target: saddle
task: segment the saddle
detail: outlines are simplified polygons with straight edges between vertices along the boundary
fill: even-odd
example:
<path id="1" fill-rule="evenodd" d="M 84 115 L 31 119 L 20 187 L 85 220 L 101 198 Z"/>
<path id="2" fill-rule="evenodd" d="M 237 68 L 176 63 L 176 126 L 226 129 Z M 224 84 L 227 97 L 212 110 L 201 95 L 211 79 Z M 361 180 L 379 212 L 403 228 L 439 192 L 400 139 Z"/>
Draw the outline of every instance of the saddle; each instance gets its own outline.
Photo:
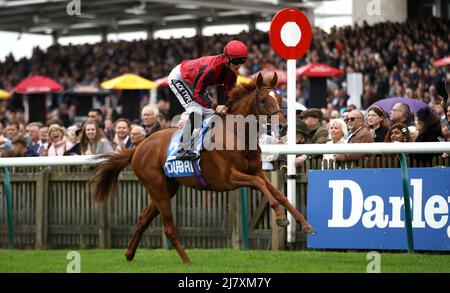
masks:
<path id="1" fill-rule="evenodd" d="M 189 160 L 178 160 L 176 156 L 179 149 L 179 144 L 181 143 L 182 135 L 182 129 L 178 130 L 173 134 L 166 153 L 167 157 L 166 161 L 164 165 L 164 170 L 167 176 L 171 178 L 174 177 L 185 177 L 194 176 L 205 186 L 207 186 L 200 169 L 201 152 L 203 148 L 208 146 L 210 142 L 211 130 L 212 129 L 215 116 L 211 115 L 202 122 L 202 126 L 197 134 L 194 134 L 193 146 L 192 150 L 199 158 L 193 161 Z"/>

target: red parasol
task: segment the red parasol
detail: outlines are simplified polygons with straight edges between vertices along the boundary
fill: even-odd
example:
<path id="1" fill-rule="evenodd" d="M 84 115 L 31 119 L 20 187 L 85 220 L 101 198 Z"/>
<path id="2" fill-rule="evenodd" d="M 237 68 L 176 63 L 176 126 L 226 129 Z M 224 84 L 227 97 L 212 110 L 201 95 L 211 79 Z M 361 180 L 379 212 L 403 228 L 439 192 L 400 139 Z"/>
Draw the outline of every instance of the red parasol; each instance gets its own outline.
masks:
<path id="1" fill-rule="evenodd" d="M 45 76 L 35 75 L 37 76 L 32 76 L 27 78 L 23 80 L 14 88 L 14 92 L 21 94 L 34 94 L 55 93 L 60 92 L 63 88 L 61 84 L 50 78 Z"/>
<path id="2" fill-rule="evenodd" d="M 327 65 L 319 63 L 312 63 L 297 69 L 296 71 L 297 79 L 299 76 L 316 77 L 326 77 L 339 76 L 344 74 L 345 72 L 343 71 Z"/>
<path id="3" fill-rule="evenodd" d="M 434 61 L 433 64 L 433 65 L 437 67 L 442 66 L 446 66 L 450 65 L 450 56 L 448 56 Z"/>
<path id="4" fill-rule="evenodd" d="M 264 79 L 270 79 L 272 78 L 274 73 L 277 73 L 278 79 L 278 85 L 283 84 L 285 84 L 287 81 L 287 72 L 283 70 L 276 68 L 275 66 L 266 64 L 267 65 L 264 65 L 261 71 L 261 73 Z M 252 75 L 251 78 L 255 78 L 258 74 L 259 73 L 256 73 Z"/>

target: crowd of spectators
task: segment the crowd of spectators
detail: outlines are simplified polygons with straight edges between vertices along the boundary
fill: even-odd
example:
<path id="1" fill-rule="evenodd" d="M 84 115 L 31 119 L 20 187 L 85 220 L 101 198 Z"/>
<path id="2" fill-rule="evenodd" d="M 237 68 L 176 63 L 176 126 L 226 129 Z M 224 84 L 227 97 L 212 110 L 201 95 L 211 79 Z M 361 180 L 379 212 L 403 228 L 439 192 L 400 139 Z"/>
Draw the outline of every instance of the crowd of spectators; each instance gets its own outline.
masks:
<path id="1" fill-rule="evenodd" d="M 0 157 L 25 157 L 48 156 L 85 155 L 90 155 L 101 154 L 119 150 L 123 148 L 130 148 L 138 146 L 147 136 L 160 129 L 157 114 L 157 110 L 153 109 L 152 120 L 152 124 L 132 124 L 128 119 L 122 118 L 117 119 L 114 123 L 105 123 L 103 113 L 101 109 L 92 109 L 89 113 L 89 118 L 83 123 L 81 127 L 77 124 L 72 125 L 66 129 L 62 121 L 57 118 L 48 122 L 49 126 L 45 125 L 40 122 L 33 122 L 27 125 L 22 121 L 7 122 L 6 129 L 2 129 L 4 124 L 0 123 Z M 150 110 L 146 107 L 146 114 L 148 117 Z M 151 128 L 148 132 L 144 127 Z"/>
<path id="2" fill-rule="evenodd" d="M 396 109 L 388 114 L 373 108 L 366 113 L 361 111 L 379 99 L 401 96 L 422 100 L 431 106 L 438 118 L 448 121 L 449 107 L 444 104 L 434 84 L 446 77 L 445 69 L 433 67 L 433 61 L 449 55 L 449 20 L 434 19 L 409 20 L 404 23 L 382 23 L 371 26 L 366 24 L 334 28 L 328 33 L 319 29 L 314 30 L 312 44 L 306 56 L 297 62 L 298 66 L 313 62 L 321 62 L 341 69 L 348 73 L 361 71 L 363 78 L 362 110 L 348 104 L 345 76 L 333 78 L 328 83 L 327 107 L 318 111 L 323 113 L 318 120 L 343 119 L 332 123 L 316 123 L 317 113 L 307 112 L 301 125 L 312 141 L 319 136 L 325 143 L 323 128 L 329 127 L 332 135 L 328 140 L 341 144 L 350 130 L 350 140 L 357 140 L 357 130 L 364 129 L 358 136 L 363 135 L 365 141 L 383 141 L 394 132 L 388 125 L 402 123 L 407 127 L 415 124 L 405 109 Z M 0 65 L 0 88 L 12 90 L 19 81 L 28 76 L 38 74 L 46 75 L 58 81 L 68 90 L 78 84 L 92 84 L 98 86 L 101 82 L 126 73 L 134 73 L 152 80 L 166 76 L 174 66 L 184 60 L 221 53 L 225 44 L 232 39 L 239 39 L 249 46 L 249 57 L 240 74 L 248 77 L 269 65 L 281 70 L 286 70 L 286 62 L 272 51 L 267 32 L 251 31 L 235 35 L 220 35 L 179 39 L 103 42 L 92 45 L 88 44 L 63 46 L 54 44 L 45 51 L 35 47 L 31 58 L 16 60 L 10 54 Z M 22 110 L 17 105 L 6 100 L 0 102 L 0 142 L 2 154 L 26 156 L 37 155 L 88 154 L 116 150 L 121 147 L 131 147 L 153 132 L 171 125 L 169 112 L 171 105 L 168 98 L 170 92 L 167 88 L 158 89 L 158 104 L 141 108 L 141 121 L 129 121 L 121 116 L 120 112 L 101 104 L 102 108 L 90 112 L 84 125 L 75 123 L 76 107 L 60 97 L 54 108 L 49 110 L 46 123 L 41 124 L 34 121 L 25 121 Z M 297 84 L 297 100 L 303 102 L 309 98 L 308 79 L 302 76 Z M 448 127 L 441 127 L 443 140 L 449 140 Z M 282 84 L 279 89 L 285 97 L 286 85 Z M 146 106 L 149 97 L 145 95 L 141 104 Z M 419 125 L 417 136 L 422 137 L 423 131 Z M 343 120 L 347 122 L 348 128 L 343 129 Z M 344 160 L 346 156 L 337 156 L 337 160 Z M 427 112 L 419 117 L 430 117 Z M 28 146 L 23 148 L 24 138 Z M 395 112 L 404 113 L 402 118 Z M 428 129 L 429 123 L 422 123 Z M 305 161 L 305 156 L 297 162 Z"/>
<path id="3" fill-rule="evenodd" d="M 311 62 L 321 62 L 341 69 L 347 72 L 362 72 L 364 77 L 363 105 L 364 109 L 377 100 L 387 97 L 404 96 L 420 99 L 428 103 L 437 97 L 436 89 L 433 85 L 443 76 L 437 67 L 432 66 L 432 62 L 449 54 L 449 21 L 437 18 L 430 19 L 409 20 L 404 23 L 381 23 L 371 26 L 366 24 L 333 28 L 329 34 L 317 27 L 314 31 L 312 44 L 306 56 L 297 62 L 298 66 Z M 268 33 L 259 31 L 250 31 L 236 35 L 220 35 L 166 40 L 162 39 L 133 41 L 103 42 L 92 45 L 88 44 L 63 46 L 55 45 L 48 48 L 46 52 L 36 47 L 31 58 L 16 60 L 11 54 L 0 65 L 0 88 L 11 90 L 21 80 L 29 75 L 40 74 L 46 75 L 58 81 L 67 89 L 81 83 L 97 84 L 125 73 L 134 73 L 152 80 L 167 76 L 174 66 L 184 60 L 221 53 L 225 44 L 236 37 L 246 43 L 249 48 L 249 60 L 242 68 L 242 75 L 250 75 L 259 71 L 267 64 L 282 70 L 286 70 L 286 62 L 275 54 L 270 45 Z M 336 84 L 335 91 L 329 91 L 329 100 L 336 103 L 345 96 L 345 76 L 334 80 Z M 308 83 L 305 77 L 299 84 L 298 99 L 308 96 Z"/>
<path id="4" fill-rule="evenodd" d="M 320 110 L 314 108 L 308 109 L 300 113 L 299 118 L 303 124 L 314 116 L 315 123 L 314 127 L 306 128 L 301 127 L 296 130 L 302 134 L 297 136 L 297 144 L 309 143 L 314 144 L 324 143 L 323 140 L 314 140 L 318 135 L 327 137 L 326 144 L 357 143 L 368 143 L 379 142 L 392 143 L 415 142 L 441 142 L 450 141 L 449 123 L 450 119 L 450 101 L 445 105 L 446 112 L 444 116 L 439 115 L 432 107 L 426 106 L 413 113 L 407 104 L 400 102 L 393 105 L 389 115 L 381 108 L 377 106 L 370 107 L 367 111 L 363 111 L 349 107 L 341 118 L 329 120 L 325 109 Z M 346 162 L 358 160 L 367 157 L 375 157 L 370 154 L 326 154 L 322 157 L 325 164 L 333 165 L 337 162 Z M 410 154 L 419 163 L 430 166 L 434 154 L 424 153 L 416 154 Z M 297 167 L 302 166 L 308 156 L 301 155 L 296 158 L 295 163 Z M 440 154 L 444 158 L 449 157 L 449 152 Z M 324 126 L 327 127 L 324 132 Z"/>

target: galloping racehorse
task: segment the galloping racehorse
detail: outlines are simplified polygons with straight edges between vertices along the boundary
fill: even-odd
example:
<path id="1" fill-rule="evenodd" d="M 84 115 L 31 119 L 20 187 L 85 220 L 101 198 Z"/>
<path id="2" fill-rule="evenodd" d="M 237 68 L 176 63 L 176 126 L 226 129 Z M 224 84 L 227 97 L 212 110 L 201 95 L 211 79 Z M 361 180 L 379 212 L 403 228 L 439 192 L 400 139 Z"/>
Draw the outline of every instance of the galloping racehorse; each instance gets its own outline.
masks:
<path id="1" fill-rule="evenodd" d="M 176 193 L 180 184 L 189 186 L 198 189 L 204 189 L 218 191 L 228 191 L 243 187 L 253 187 L 261 191 L 266 198 L 276 214 L 276 221 L 279 226 L 285 226 L 290 225 L 280 204 L 286 207 L 305 233 L 314 233 L 312 226 L 307 222 L 302 214 L 287 200 L 286 196 L 276 189 L 271 183 L 262 169 L 261 151 L 258 145 L 255 149 L 236 150 L 216 149 L 202 151 L 200 166 L 207 185 L 203 185 L 195 176 L 171 178 L 167 177 L 163 169 L 166 159 L 166 151 L 172 136 L 177 129 L 171 128 L 154 133 L 136 148 L 123 150 L 118 153 L 111 153 L 100 155 L 103 161 L 96 166 L 96 174 L 92 181 L 94 188 L 94 200 L 98 202 L 105 202 L 108 196 L 116 190 L 119 173 L 131 162 L 135 173 L 145 187 L 151 198 L 151 202 L 140 215 L 136 230 L 125 254 L 127 260 L 132 261 L 139 242 L 144 232 L 155 217 L 160 213 L 164 227 L 164 232 L 173 245 L 183 262 L 191 263 L 180 242 L 178 233 L 174 224 L 170 200 Z M 260 73 L 251 83 L 237 86 L 231 93 L 231 105 L 229 114 L 246 116 L 253 115 L 257 118 L 261 115 L 278 116 L 281 128 L 286 129 L 286 120 L 280 109 L 282 98 L 275 92 L 274 88 L 277 83 L 276 73 L 270 82 L 264 81 Z M 231 138 L 236 142 L 239 138 L 235 133 L 237 128 L 226 124 L 226 117 L 221 117 L 224 130 L 231 129 Z M 230 139 L 229 131 L 223 131 L 225 139 Z M 245 144 L 249 144 L 251 132 L 245 139 Z"/>

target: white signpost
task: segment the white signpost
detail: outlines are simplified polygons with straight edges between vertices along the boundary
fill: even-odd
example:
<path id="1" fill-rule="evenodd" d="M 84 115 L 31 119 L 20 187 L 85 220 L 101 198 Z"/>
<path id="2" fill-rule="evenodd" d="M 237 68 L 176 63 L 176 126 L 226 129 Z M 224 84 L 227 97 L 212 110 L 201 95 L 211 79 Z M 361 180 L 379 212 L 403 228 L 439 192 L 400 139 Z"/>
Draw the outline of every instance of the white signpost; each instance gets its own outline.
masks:
<path id="1" fill-rule="evenodd" d="M 278 12 L 272 20 L 269 35 L 271 44 L 276 53 L 287 60 L 287 104 L 288 146 L 294 146 L 296 142 L 296 60 L 305 54 L 311 44 L 312 34 L 311 26 L 307 18 L 303 13 L 296 9 L 291 8 L 287 8 Z M 288 173 L 287 188 L 288 200 L 296 207 L 296 178 L 295 155 L 288 155 Z M 287 242 L 291 243 L 295 242 L 296 222 L 289 213 L 288 218 L 291 224 L 287 227 Z"/>

